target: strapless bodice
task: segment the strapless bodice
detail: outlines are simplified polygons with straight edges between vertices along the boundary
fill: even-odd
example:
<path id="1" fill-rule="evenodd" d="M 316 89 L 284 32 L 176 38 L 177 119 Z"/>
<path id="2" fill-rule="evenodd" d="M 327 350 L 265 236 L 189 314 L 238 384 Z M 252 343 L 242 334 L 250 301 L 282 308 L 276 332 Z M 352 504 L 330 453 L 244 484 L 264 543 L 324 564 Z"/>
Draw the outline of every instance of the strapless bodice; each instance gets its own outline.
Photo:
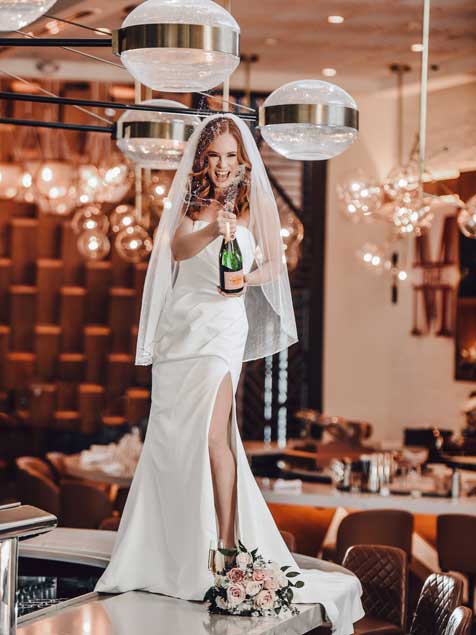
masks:
<path id="1" fill-rule="evenodd" d="M 223 238 L 219 236 L 193 257 L 180 262 L 172 290 L 166 301 L 158 326 L 155 354 L 157 360 L 175 359 L 197 355 L 206 355 L 215 354 L 227 359 L 230 365 L 241 364 L 248 328 L 244 296 L 222 296 L 217 289 L 219 282 L 219 254 Z M 243 268 L 245 273 L 249 272 L 253 264 L 255 252 L 255 242 L 252 234 L 244 225 L 238 225 L 236 235 L 243 258 Z M 208 221 L 200 220 L 194 222 L 193 230 L 196 231 L 205 225 Z"/>
<path id="2" fill-rule="evenodd" d="M 223 239 L 220 235 L 193 257 L 179 263 L 177 276 L 173 286 L 173 295 L 176 296 L 192 291 L 201 295 L 213 294 L 215 297 L 218 293 L 216 288 L 219 283 L 219 254 Z M 253 263 L 255 250 L 255 244 L 253 235 L 244 225 L 238 225 L 236 233 L 239 246 L 243 257 L 244 273 L 249 272 Z M 208 221 L 198 220 L 193 223 L 193 230 L 196 231 L 206 225 Z"/>

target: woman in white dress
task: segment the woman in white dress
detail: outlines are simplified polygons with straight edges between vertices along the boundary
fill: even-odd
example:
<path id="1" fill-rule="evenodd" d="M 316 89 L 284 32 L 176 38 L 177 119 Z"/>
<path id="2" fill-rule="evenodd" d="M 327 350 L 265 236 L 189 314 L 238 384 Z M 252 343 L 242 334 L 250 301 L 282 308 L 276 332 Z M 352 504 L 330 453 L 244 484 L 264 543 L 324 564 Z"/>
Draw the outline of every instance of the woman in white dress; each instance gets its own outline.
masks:
<path id="1" fill-rule="evenodd" d="M 201 600 L 214 579 L 208 568 L 209 543 L 223 539 L 225 547 L 234 547 L 239 539 L 249 549 L 257 548 L 265 558 L 300 570 L 280 534 L 250 470 L 237 425 L 235 395 L 243 361 L 271 355 L 298 341 L 288 278 L 283 256 L 278 212 L 266 172 L 252 135 L 245 124 L 232 114 L 205 119 L 191 137 L 169 193 L 170 204 L 160 222 L 144 288 L 136 360 L 138 364 L 152 364 L 152 402 L 146 438 L 121 521 L 110 563 L 95 589 L 102 592 L 150 591 L 188 600 Z M 351 635 L 353 622 L 363 616 L 359 582 L 354 576 L 311 569 L 300 571 L 304 587 L 295 590 L 294 602 L 320 602 L 324 607 L 338 635 Z M 223 238 L 228 230 L 237 238 L 243 257 L 245 293 L 231 296 L 220 293 L 218 285 L 218 257 Z M 222 209 L 223 195 L 236 180 L 237 171 L 244 175 L 237 186 L 233 212 Z"/>

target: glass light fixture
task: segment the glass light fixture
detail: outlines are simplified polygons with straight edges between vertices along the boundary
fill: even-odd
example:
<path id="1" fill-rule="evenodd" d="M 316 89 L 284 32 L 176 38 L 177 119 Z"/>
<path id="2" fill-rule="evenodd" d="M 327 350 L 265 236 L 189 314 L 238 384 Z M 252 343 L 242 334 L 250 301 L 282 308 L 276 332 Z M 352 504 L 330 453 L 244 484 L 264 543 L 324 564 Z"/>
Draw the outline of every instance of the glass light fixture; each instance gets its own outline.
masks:
<path id="1" fill-rule="evenodd" d="M 476 239 L 476 196 L 473 196 L 466 204 L 466 206 L 462 209 L 458 215 L 457 219 L 458 225 L 461 231 L 467 238 Z"/>
<path id="2" fill-rule="evenodd" d="M 412 234 L 421 235 L 425 229 L 430 228 L 434 215 L 431 206 L 431 199 L 427 197 L 422 197 L 418 195 L 410 195 L 406 194 L 397 202 L 393 208 L 392 219 L 398 234 L 402 236 Z"/>
<path id="3" fill-rule="evenodd" d="M 410 161 L 409 163 L 403 166 L 397 166 L 391 170 L 384 182 L 384 189 L 386 194 L 393 200 L 398 198 L 405 194 L 415 192 L 418 190 L 420 183 L 419 167 L 416 161 Z"/>
<path id="4" fill-rule="evenodd" d="M 362 170 L 358 170 L 348 178 L 344 184 L 338 186 L 337 191 L 341 204 L 342 209 L 347 219 L 355 223 L 365 220 L 371 220 L 372 214 L 379 210 L 383 201 L 383 189 L 376 180 L 366 177 Z"/>
<path id="5" fill-rule="evenodd" d="M 133 263 L 137 263 L 142 261 L 151 253 L 153 245 L 152 239 L 146 230 L 142 226 L 135 224 L 120 231 L 117 235 L 115 242 L 115 247 L 120 257 L 127 262 Z"/>
<path id="6" fill-rule="evenodd" d="M 0 162 L 0 199 L 12 199 L 16 197 L 21 188 L 22 170 L 21 166 L 14 163 L 4 162 Z"/>
<path id="7" fill-rule="evenodd" d="M 38 19 L 50 9 L 56 2 L 56 0 L 0 0 L 0 31 L 16 31 L 23 28 Z"/>
<path id="8" fill-rule="evenodd" d="M 208 90 L 224 82 L 239 64 L 239 26 L 229 12 L 211 0 L 147 0 L 135 8 L 125 19 L 121 28 L 113 33 L 113 51 L 121 57 L 122 63 L 136 80 L 155 90 L 170 92 L 194 92 Z"/>
<path id="9" fill-rule="evenodd" d="M 119 233 L 124 229 L 133 226 L 137 223 L 137 212 L 133 206 L 126 204 L 121 204 L 115 208 L 110 217 L 110 222 L 111 228 L 114 233 Z"/>
<path id="10" fill-rule="evenodd" d="M 86 206 L 79 208 L 75 213 L 72 220 L 72 229 L 78 234 L 88 231 L 97 230 L 105 234 L 106 234 L 109 228 L 109 221 L 106 215 L 102 212 L 100 207 L 96 205 L 86 205 Z"/>
<path id="11" fill-rule="evenodd" d="M 160 173 L 153 173 L 149 181 L 145 180 L 145 199 L 149 210 L 155 214 L 159 219 L 162 213 L 171 181 L 172 172 L 162 172 Z"/>
<path id="12" fill-rule="evenodd" d="M 289 272 L 295 270 L 299 263 L 300 255 L 300 249 L 302 241 L 304 237 L 304 227 L 302 223 L 295 213 L 292 210 L 280 211 L 281 235 L 284 248 L 284 254 Z"/>
<path id="13" fill-rule="evenodd" d="M 97 167 L 91 164 L 87 164 L 85 165 L 79 165 L 78 172 L 79 202 L 84 205 L 90 203 L 94 203 L 97 199 L 98 193 L 102 185 L 102 180 Z"/>
<path id="14" fill-rule="evenodd" d="M 357 255 L 358 260 L 368 269 L 376 273 L 381 273 L 384 271 L 386 264 L 384 253 L 382 249 L 373 243 L 366 243 L 362 248 L 358 250 Z"/>
<path id="15" fill-rule="evenodd" d="M 131 187 L 133 179 L 133 174 L 126 162 L 119 155 L 113 156 L 104 164 L 99 167 L 99 175 L 101 179 L 101 184 L 96 197 L 96 202 L 113 203 L 117 203 L 123 200 L 129 191 Z"/>
<path id="16" fill-rule="evenodd" d="M 102 232 L 97 229 L 92 229 L 94 230 L 85 231 L 80 234 L 77 242 L 78 250 L 83 257 L 88 260 L 93 260 L 95 261 L 104 259 L 110 253 L 110 242 L 107 236 Z"/>
<path id="17" fill-rule="evenodd" d="M 319 80 L 301 80 L 286 84 L 275 91 L 266 99 L 259 112 L 259 124 L 263 138 L 275 151 L 289 159 L 300 160 L 324 160 L 339 155 L 353 143 L 358 135 L 358 108 L 353 98 L 341 88 L 331 83 Z"/>
<path id="18" fill-rule="evenodd" d="M 59 161 L 47 161 L 40 164 L 33 178 L 33 182 L 37 196 L 38 203 L 41 211 L 61 215 L 67 215 L 76 207 L 78 193 L 77 184 L 77 169 L 71 162 Z"/>
<path id="19" fill-rule="evenodd" d="M 117 123 L 117 146 L 131 162 L 140 167 L 167 170 L 176 170 L 183 154 L 187 141 L 200 121 L 199 117 L 186 114 L 187 108 L 180 102 L 162 99 L 153 99 L 142 102 L 144 105 L 168 108 L 180 108 L 184 110 L 184 115 L 164 112 L 127 110 L 122 114 Z"/>

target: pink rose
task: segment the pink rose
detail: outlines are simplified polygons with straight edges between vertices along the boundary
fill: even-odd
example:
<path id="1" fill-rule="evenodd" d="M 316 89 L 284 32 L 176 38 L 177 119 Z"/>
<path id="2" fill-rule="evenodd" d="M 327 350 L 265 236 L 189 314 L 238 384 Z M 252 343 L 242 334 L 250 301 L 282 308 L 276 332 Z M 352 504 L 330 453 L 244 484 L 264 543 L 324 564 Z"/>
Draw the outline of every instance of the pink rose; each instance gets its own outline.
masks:
<path id="1" fill-rule="evenodd" d="M 266 571 L 262 569 L 255 569 L 257 570 L 253 571 L 253 580 L 257 581 L 258 582 L 262 582 L 265 580 L 266 576 Z"/>
<path id="2" fill-rule="evenodd" d="M 246 594 L 244 586 L 241 584 L 230 584 L 227 590 L 227 599 L 230 606 L 236 606 L 245 600 Z"/>
<path id="3" fill-rule="evenodd" d="M 270 576 L 265 579 L 264 584 L 264 589 L 272 591 L 276 591 L 280 586 L 280 585 L 276 577 L 272 576 Z"/>
<path id="4" fill-rule="evenodd" d="M 252 597 L 256 595 L 262 588 L 262 584 L 259 582 L 252 580 L 254 581 L 248 581 L 246 585 L 246 593 L 247 595 Z"/>
<path id="5" fill-rule="evenodd" d="M 241 569 L 236 567 L 230 570 L 227 574 L 228 579 L 233 583 L 240 583 L 244 580 L 245 576 L 245 572 Z"/>
<path id="6" fill-rule="evenodd" d="M 254 603 L 257 608 L 264 609 L 269 609 L 273 608 L 275 597 L 275 593 L 271 590 L 261 590 L 254 599 Z"/>

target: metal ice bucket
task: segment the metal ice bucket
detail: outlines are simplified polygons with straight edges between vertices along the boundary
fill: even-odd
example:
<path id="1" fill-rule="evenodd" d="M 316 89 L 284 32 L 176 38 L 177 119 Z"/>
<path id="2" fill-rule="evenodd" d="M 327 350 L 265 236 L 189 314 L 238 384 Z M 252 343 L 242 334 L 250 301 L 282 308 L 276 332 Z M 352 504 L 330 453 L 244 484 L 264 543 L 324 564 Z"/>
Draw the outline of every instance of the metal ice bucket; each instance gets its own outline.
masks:
<path id="1" fill-rule="evenodd" d="M 21 505 L 21 503 L 15 503 L 7 505 L 0 506 L 0 635 L 16 635 L 17 610 L 18 544 L 20 539 L 34 536 L 51 530 L 57 526 L 57 519 L 54 515 L 29 505 Z"/>

